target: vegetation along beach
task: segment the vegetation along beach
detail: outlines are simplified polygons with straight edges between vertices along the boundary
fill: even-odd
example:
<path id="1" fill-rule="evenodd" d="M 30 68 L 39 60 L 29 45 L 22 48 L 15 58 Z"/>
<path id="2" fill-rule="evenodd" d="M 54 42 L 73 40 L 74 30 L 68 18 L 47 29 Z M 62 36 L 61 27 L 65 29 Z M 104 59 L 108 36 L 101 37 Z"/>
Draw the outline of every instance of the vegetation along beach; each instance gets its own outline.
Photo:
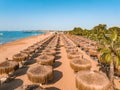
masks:
<path id="1" fill-rule="evenodd" d="M 120 90 L 120 23 L 119 0 L 1 0 L 0 3 L 0 90 Z"/>

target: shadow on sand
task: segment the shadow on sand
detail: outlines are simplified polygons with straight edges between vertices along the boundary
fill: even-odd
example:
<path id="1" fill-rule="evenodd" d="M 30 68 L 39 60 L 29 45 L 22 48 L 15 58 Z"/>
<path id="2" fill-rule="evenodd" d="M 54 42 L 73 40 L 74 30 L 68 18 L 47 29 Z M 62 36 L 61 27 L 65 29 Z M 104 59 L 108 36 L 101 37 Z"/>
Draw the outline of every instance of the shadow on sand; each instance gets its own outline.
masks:
<path id="1" fill-rule="evenodd" d="M 53 68 L 57 68 L 58 67 L 62 64 L 62 62 L 56 61 L 55 62 L 53 65 Z"/>
<path id="2" fill-rule="evenodd" d="M 36 63 L 36 60 L 34 58 L 27 60 L 25 63 L 25 65 L 30 65 Z"/>
<path id="3" fill-rule="evenodd" d="M 26 74 L 27 71 L 29 67 L 27 66 L 23 68 L 21 68 L 17 70 L 13 73 L 13 76 L 17 76 L 15 77 L 20 76 Z"/>
<path id="4" fill-rule="evenodd" d="M 17 88 L 23 84 L 23 81 L 20 79 L 15 79 L 7 83 L 4 83 L 4 84 L 0 86 L 0 90 L 13 90 Z"/>
<path id="5" fill-rule="evenodd" d="M 62 52 L 57 51 L 56 54 L 60 54 Z"/>
<path id="6" fill-rule="evenodd" d="M 54 87 L 48 87 L 44 89 L 48 90 L 61 90 L 61 89 Z"/>
<path id="7" fill-rule="evenodd" d="M 61 57 L 62 56 L 55 56 L 55 60 L 59 60 Z"/>
<path id="8" fill-rule="evenodd" d="M 56 51 L 60 51 L 60 48 L 57 48 Z"/>
<path id="9" fill-rule="evenodd" d="M 61 71 L 55 70 L 53 72 L 53 79 L 49 81 L 48 80 L 48 84 L 53 84 L 60 80 L 63 76 L 63 73 Z"/>

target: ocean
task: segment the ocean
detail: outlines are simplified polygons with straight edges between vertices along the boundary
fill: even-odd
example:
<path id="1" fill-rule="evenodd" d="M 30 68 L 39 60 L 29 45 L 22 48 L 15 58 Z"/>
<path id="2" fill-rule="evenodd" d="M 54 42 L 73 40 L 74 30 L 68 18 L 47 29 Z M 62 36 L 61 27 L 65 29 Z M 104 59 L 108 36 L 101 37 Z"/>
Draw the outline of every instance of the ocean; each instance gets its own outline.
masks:
<path id="1" fill-rule="evenodd" d="M 17 31 L 0 31 L 0 44 L 3 44 L 13 41 L 23 38 L 30 37 L 28 36 L 33 36 L 41 34 L 44 34 L 44 32 L 31 32 Z"/>

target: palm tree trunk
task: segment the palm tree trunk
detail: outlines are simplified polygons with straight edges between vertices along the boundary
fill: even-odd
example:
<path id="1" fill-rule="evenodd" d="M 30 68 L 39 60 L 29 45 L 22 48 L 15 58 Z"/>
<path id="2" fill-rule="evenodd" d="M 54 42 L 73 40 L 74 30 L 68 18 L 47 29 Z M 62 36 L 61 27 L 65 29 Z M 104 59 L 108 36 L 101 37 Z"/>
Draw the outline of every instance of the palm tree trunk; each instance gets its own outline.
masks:
<path id="1" fill-rule="evenodd" d="M 113 60 L 111 60 L 110 69 L 110 73 L 109 71 L 110 74 L 109 75 L 110 81 L 112 85 L 112 90 L 116 90 L 114 88 L 114 65 Z"/>

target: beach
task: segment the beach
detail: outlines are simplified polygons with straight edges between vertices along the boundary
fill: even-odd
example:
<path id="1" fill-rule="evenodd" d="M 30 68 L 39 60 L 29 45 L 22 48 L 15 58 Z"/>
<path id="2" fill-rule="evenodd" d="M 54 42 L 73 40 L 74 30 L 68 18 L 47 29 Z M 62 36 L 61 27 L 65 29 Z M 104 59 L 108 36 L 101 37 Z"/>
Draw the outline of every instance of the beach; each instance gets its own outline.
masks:
<path id="1" fill-rule="evenodd" d="M 48 84 L 42 86 L 48 90 L 77 90 L 75 83 L 75 79 L 76 73 L 71 69 L 70 65 L 70 61 L 67 57 L 67 53 L 62 40 L 60 40 L 60 46 L 57 52 L 56 58 L 55 59 L 55 63 L 53 65 L 53 70 L 54 68 L 53 75 L 53 79 L 49 82 L 48 83 Z M 26 38 L 15 41 L 2 45 L 0 45 L 0 63 L 6 60 L 4 59 L 6 58 L 12 59 L 12 57 L 13 55 L 18 53 L 22 50 L 23 50 L 32 45 L 50 36 L 51 36 L 52 33 L 48 33 L 46 34 L 39 35 L 37 36 L 33 36 Z M 28 67 L 24 68 L 22 68 L 16 71 L 17 75 L 17 76 L 14 80 L 10 82 L 5 84 L 6 85 L 1 86 L 0 90 L 9 90 L 16 89 L 22 85 L 26 85 L 33 84 L 28 78 L 26 74 L 26 73 L 28 69 Z M 80 51 L 84 53 L 84 56 L 88 59 L 89 59 L 92 64 L 92 66 L 91 70 L 97 70 L 100 68 L 97 65 L 97 61 L 96 61 L 91 58 L 86 54 L 85 53 L 85 52 L 79 49 Z M 115 82 L 117 86 L 118 88 L 119 86 L 120 85 L 118 80 Z M 31 65 L 28 66 L 31 67 L 35 64 L 31 64 Z"/>
<path id="2" fill-rule="evenodd" d="M 29 38 L 25 38 L 11 42 L 5 44 L 1 44 L 0 47 L 0 62 L 1 62 L 6 58 L 12 59 L 12 55 L 13 55 L 20 52 L 21 50 L 25 49 L 30 46 L 37 42 L 38 42 L 43 39 L 49 36 L 51 34 L 42 34 L 42 35 L 27 37 Z"/>
<path id="3" fill-rule="evenodd" d="M 52 66 L 57 67 L 54 70 L 54 77 L 51 83 L 47 85 L 44 85 L 45 88 L 47 88 L 47 90 L 66 90 L 66 89 L 70 90 L 74 90 L 76 89 L 75 84 L 75 75 L 69 65 L 69 61 L 66 56 L 66 52 L 64 47 L 62 47 L 59 52 L 60 52 L 57 56 L 59 57 L 57 58 L 56 59 L 56 63 Z M 0 46 L 0 62 L 1 62 L 5 61 L 5 57 L 6 58 L 12 59 L 12 56 L 15 54 L 20 53 L 18 52 L 28 47 L 41 40 L 42 39 L 43 39 L 51 35 L 49 32 L 48 34 L 36 36 L 34 36 L 22 39 L 12 42 L 5 44 Z M 24 68 L 20 70 L 17 71 L 22 75 L 19 75 L 17 76 L 16 79 L 11 82 L 0 88 L 1 89 L 0 90 L 2 89 L 1 88 L 6 90 L 11 90 L 16 87 L 17 88 L 22 85 L 26 85 L 33 84 L 28 78 L 26 74 L 25 74 L 28 68 Z M 61 44 L 63 44 L 62 42 Z"/>

